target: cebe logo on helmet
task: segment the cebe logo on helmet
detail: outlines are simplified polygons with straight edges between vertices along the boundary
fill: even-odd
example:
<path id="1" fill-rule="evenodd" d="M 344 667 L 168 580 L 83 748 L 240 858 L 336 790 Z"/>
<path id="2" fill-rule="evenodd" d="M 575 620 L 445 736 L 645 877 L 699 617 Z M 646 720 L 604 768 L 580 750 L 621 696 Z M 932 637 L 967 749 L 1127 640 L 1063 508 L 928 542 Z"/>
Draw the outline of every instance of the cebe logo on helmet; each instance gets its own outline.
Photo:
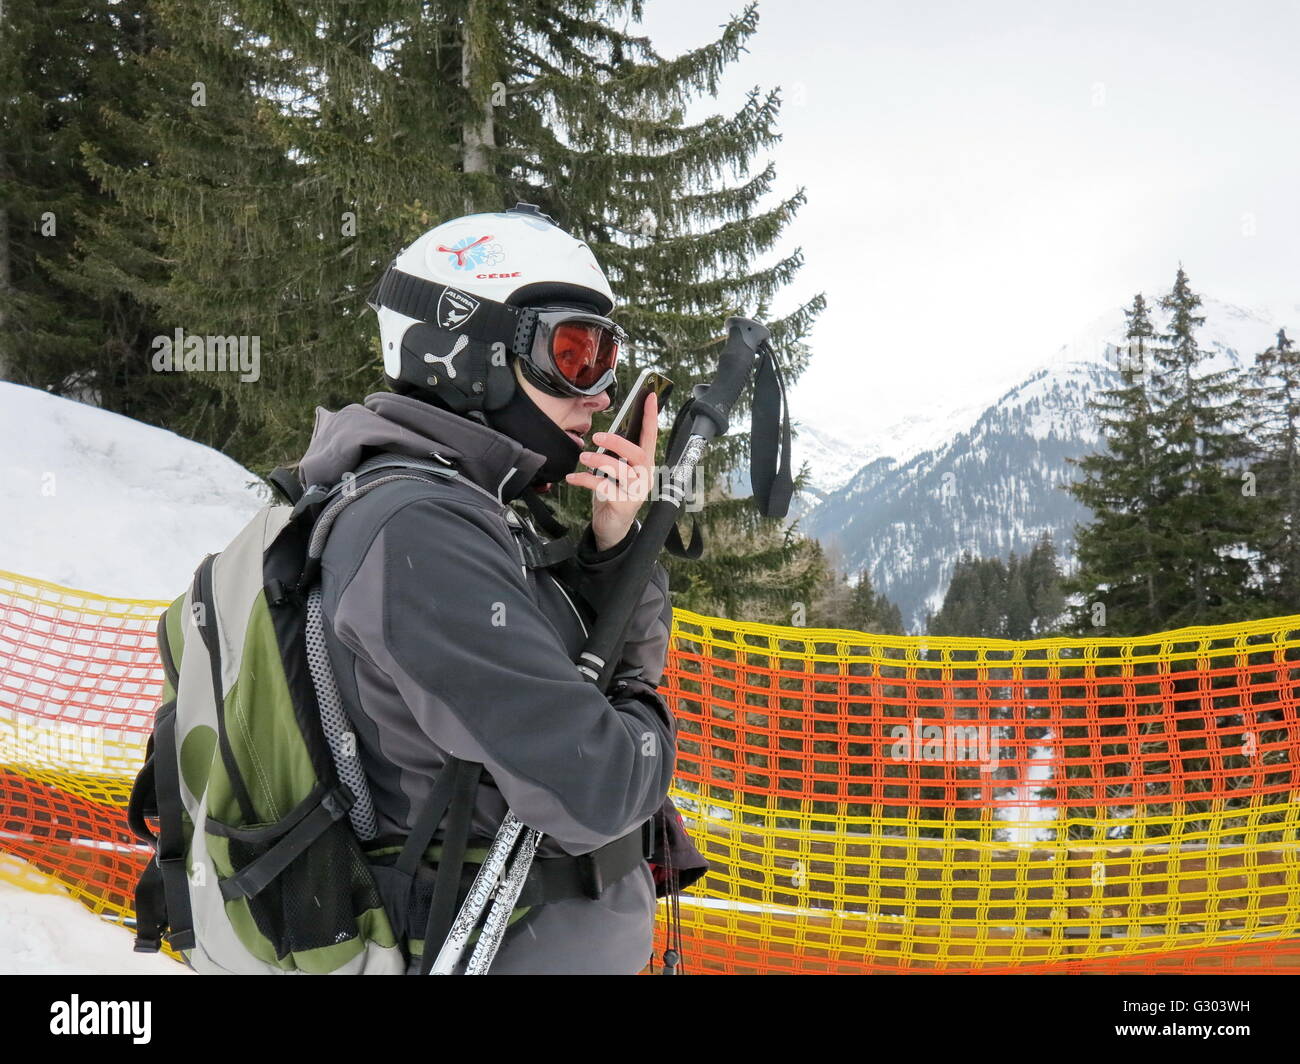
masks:
<path id="1" fill-rule="evenodd" d="M 606 316 L 614 308 L 614 294 L 588 246 L 559 228 L 533 204 L 520 203 L 508 211 L 457 218 L 427 232 L 398 254 L 369 297 L 379 321 L 386 375 L 396 387 L 432 394 L 454 411 L 486 422 L 485 414 L 509 403 L 516 385 L 506 354 L 514 354 L 531 383 L 557 396 L 595 395 L 615 386 L 617 362 L 627 334 Z"/>

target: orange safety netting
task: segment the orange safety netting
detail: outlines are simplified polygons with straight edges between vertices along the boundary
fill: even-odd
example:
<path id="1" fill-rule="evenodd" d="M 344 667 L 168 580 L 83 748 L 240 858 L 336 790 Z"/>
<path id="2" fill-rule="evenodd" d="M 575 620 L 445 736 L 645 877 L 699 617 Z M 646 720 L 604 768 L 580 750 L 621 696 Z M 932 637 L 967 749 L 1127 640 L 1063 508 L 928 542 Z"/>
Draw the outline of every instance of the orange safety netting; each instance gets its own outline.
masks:
<path id="1" fill-rule="evenodd" d="M 1297 795 L 1300 616 L 1126 638 L 1006 640 L 902 637 L 734 622 L 677 610 L 664 691 L 679 720 L 678 772 L 672 795 L 712 869 L 681 903 L 686 972 L 951 972 L 1280 971 L 1300 967 L 1300 804 Z M 162 602 L 109 599 L 0 571 L 0 878 L 36 889 L 66 889 L 99 913 L 128 920 L 135 878 L 148 855 L 127 830 L 124 808 L 162 686 L 153 630 Z M 661 953 L 666 939 L 662 909 L 655 942 Z"/>

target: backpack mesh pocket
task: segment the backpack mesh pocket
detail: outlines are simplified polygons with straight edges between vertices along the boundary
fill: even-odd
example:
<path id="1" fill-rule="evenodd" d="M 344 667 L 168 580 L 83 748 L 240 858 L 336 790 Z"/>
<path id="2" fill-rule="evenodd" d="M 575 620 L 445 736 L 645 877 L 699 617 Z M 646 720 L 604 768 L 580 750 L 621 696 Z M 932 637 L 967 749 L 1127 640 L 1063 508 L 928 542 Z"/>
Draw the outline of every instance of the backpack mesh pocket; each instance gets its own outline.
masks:
<path id="1" fill-rule="evenodd" d="M 369 866 L 346 819 L 331 822 L 320 835 L 255 894 L 227 900 L 227 906 L 246 904 L 258 935 L 269 944 L 277 959 L 338 945 L 363 936 L 362 915 L 377 910 L 370 918 L 387 922 L 382 899 Z M 273 831 L 275 826 L 235 828 L 208 821 L 208 834 L 224 836 L 229 857 L 230 875 L 218 875 L 218 881 L 223 884 L 270 852 L 286 833 Z M 232 920 L 242 937 L 238 921 Z"/>

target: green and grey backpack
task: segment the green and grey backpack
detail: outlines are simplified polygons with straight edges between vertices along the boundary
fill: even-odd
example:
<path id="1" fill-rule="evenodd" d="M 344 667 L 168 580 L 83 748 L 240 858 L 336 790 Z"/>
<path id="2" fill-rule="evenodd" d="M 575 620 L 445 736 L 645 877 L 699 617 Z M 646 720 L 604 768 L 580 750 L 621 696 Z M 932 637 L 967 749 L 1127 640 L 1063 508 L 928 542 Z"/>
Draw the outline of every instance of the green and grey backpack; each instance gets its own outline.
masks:
<path id="1" fill-rule="evenodd" d="M 155 952 L 164 940 L 196 971 L 243 974 L 276 973 L 403 974 L 410 960 L 409 928 L 401 926 L 428 843 L 449 809 L 448 829 L 467 818 L 482 767 L 453 759 L 394 864 L 378 870 L 361 845 L 376 836 L 375 815 L 350 728 L 337 692 L 323 636 L 319 567 L 327 535 L 339 512 L 363 494 L 395 479 L 456 478 L 448 462 L 382 455 L 365 463 L 336 486 L 303 489 L 281 469 L 271 479 L 284 500 L 264 507 L 225 549 L 203 560 L 190 587 L 159 618 L 158 639 L 166 680 L 144 766 L 135 781 L 127 814 L 133 832 L 156 850 L 136 885 L 136 951 Z M 451 892 L 461 877 L 464 845 L 457 851 Z M 156 834 L 145 819 L 157 819 Z"/>

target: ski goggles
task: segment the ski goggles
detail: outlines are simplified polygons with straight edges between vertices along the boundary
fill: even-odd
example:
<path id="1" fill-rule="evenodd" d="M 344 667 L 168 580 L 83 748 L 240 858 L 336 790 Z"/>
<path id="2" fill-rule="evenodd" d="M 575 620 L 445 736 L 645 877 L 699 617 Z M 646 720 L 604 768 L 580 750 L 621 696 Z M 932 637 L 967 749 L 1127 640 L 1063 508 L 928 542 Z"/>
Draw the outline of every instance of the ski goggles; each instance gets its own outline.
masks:
<path id="1" fill-rule="evenodd" d="M 527 308 L 522 312 L 516 350 L 525 372 L 539 387 L 561 397 L 592 396 L 607 390 L 615 383 L 618 358 L 627 338 L 626 333 L 609 318 L 568 308 Z"/>

